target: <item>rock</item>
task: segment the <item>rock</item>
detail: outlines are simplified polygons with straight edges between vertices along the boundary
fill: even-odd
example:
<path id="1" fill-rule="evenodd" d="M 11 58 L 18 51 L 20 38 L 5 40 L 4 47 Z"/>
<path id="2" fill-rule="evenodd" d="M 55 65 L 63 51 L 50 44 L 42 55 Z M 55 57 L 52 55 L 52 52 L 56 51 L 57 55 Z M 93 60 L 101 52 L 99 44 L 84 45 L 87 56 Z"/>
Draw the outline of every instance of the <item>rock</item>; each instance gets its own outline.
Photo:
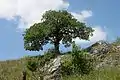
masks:
<path id="1" fill-rule="evenodd" d="M 102 63 L 101 61 L 97 66 L 96 64 L 96 69 L 98 69 L 104 67 L 115 67 L 120 65 L 120 53 L 109 53 L 106 57 L 102 59 Z"/>
<path id="2" fill-rule="evenodd" d="M 120 66 L 120 45 L 116 44 L 118 45 L 111 43 L 110 43 L 103 41 L 99 41 L 95 43 L 94 44 L 87 48 L 85 49 L 94 56 L 96 57 L 96 61 L 95 65 L 96 67 L 95 68 L 97 69 L 102 68 L 100 69 L 104 69 L 105 66 L 106 68 L 109 67 L 113 67 Z"/>
<path id="3" fill-rule="evenodd" d="M 56 68 L 57 70 L 60 66 L 60 62 L 61 58 L 59 55 L 58 57 L 54 59 L 52 63 L 48 65 L 54 64 L 53 65 L 53 66 L 50 67 L 49 72 L 51 72 L 51 73 L 55 71 L 56 71 Z"/>
<path id="4" fill-rule="evenodd" d="M 117 49 L 120 51 L 120 45 L 116 47 L 118 48 Z"/>
<path id="5" fill-rule="evenodd" d="M 111 45 L 108 43 L 104 41 L 99 41 L 95 43 L 94 44 L 87 48 L 88 52 L 90 52 L 92 54 L 96 54 L 101 55 L 99 54 L 104 54 L 108 53 L 111 48 Z"/>
<path id="6" fill-rule="evenodd" d="M 58 57 L 50 61 L 51 62 L 47 65 L 45 65 L 48 69 L 47 71 L 48 73 L 49 74 L 44 77 L 44 80 L 60 80 L 61 79 L 60 72 L 61 60 L 61 56 L 58 56 Z"/>

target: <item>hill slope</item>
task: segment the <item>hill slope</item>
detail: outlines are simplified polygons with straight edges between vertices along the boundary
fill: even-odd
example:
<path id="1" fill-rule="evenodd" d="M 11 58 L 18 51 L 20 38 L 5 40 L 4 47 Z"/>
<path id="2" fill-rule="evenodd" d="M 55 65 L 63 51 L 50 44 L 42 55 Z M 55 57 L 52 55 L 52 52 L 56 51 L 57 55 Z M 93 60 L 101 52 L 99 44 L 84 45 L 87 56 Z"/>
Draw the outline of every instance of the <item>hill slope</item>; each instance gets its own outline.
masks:
<path id="1" fill-rule="evenodd" d="M 0 62 L 0 80 L 22 80 L 22 74 L 23 68 L 24 66 L 22 65 L 24 65 L 23 62 L 25 60 L 10 60 L 12 61 L 7 60 L 9 61 L 4 61 Z"/>

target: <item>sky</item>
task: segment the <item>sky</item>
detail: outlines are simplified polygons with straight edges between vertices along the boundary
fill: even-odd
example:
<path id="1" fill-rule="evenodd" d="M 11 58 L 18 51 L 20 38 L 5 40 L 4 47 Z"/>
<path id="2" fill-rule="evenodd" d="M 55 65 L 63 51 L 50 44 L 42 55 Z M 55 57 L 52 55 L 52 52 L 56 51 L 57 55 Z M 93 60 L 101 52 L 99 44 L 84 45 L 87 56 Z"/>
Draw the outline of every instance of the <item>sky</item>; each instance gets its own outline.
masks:
<path id="1" fill-rule="evenodd" d="M 24 50 L 24 43 L 22 33 L 23 35 L 24 30 L 28 28 L 35 23 L 38 23 L 42 17 L 42 15 L 45 11 L 50 10 L 60 10 L 64 9 L 71 13 L 75 18 L 82 22 L 84 22 L 95 30 L 92 37 L 90 37 L 90 41 L 79 40 L 78 38 L 74 39 L 76 42 L 76 44 L 83 46 L 87 46 L 100 40 L 105 40 L 110 41 L 110 42 L 115 40 L 117 36 L 120 36 L 120 22 L 119 24 L 120 18 L 120 1 L 118 0 L 0 0 L 0 60 L 16 59 L 29 55 L 34 55 L 43 54 L 43 51 L 36 52 L 32 51 L 32 52 Z M 66 51 L 69 49 L 65 49 L 62 44 L 60 48 L 60 49 L 64 51 Z M 50 47 L 52 46 L 50 45 L 49 44 L 44 47 L 44 51 Z"/>

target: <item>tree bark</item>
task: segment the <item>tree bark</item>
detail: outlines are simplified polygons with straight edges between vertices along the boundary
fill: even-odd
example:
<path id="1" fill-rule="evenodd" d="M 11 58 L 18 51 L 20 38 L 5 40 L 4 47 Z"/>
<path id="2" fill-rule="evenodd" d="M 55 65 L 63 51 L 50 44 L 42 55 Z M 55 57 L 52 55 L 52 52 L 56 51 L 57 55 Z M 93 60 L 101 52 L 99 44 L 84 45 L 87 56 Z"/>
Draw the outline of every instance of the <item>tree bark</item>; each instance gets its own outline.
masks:
<path id="1" fill-rule="evenodd" d="M 55 48 L 55 53 L 56 55 L 60 55 L 59 46 L 59 42 L 55 42 L 54 44 Z"/>

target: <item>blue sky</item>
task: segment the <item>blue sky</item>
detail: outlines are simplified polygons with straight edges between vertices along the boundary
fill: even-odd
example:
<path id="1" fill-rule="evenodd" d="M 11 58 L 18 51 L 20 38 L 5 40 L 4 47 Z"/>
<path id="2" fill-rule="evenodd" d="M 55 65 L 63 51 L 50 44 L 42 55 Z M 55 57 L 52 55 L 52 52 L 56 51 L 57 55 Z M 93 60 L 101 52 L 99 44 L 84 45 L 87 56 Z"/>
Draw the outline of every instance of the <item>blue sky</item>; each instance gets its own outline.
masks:
<path id="1" fill-rule="evenodd" d="M 120 36 L 120 30 L 119 32 L 120 28 L 120 23 L 119 25 L 120 17 L 120 9 L 119 11 L 120 5 L 120 1 L 116 0 L 74 0 L 76 1 L 72 0 L 69 0 L 72 6 L 70 6 L 70 10 L 74 10 L 77 11 L 82 10 L 91 9 L 92 13 L 93 11 L 93 16 L 88 20 L 89 24 L 98 25 L 102 27 L 106 27 L 105 29 L 109 35 L 108 36 L 109 40 L 113 40 L 116 36 Z"/>
<path id="2" fill-rule="evenodd" d="M 120 22 L 119 24 L 120 18 L 120 9 L 119 11 L 120 5 L 120 1 L 118 0 L 68 0 L 67 3 L 61 0 L 50 0 L 52 1 L 46 0 L 31 0 L 31 2 L 28 0 L 26 0 L 24 3 L 24 0 L 1 0 L 0 3 L 0 27 L 1 25 L 0 30 L 0 60 L 16 59 L 22 57 L 26 55 L 34 55 L 42 53 L 43 52 L 35 52 L 25 51 L 24 48 L 23 35 L 22 37 L 23 31 L 23 30 L 27 28 L 35 22 L 37 22 L 39 21 L 43 11 L 51 9 L 61 9 L 65 8 L 66 9 L 74 15 L 78 20 L 86 22 L 87 24 L 91 26 L 96 30 L 95 35 L 91 40 L 92 41 L 88 43 L 92 43 L 99 40 L 104 40 L 113 41 L 118 36 L 120 36 Z M 80 41 L 77 39 L 76 38 L 76 43 L 83 45 L 87 45 L 85 41 Z M 61 49 L 66 50 L 68 49 L 64 49 L 61 45 Z M 44 48 L 47 48 L 51 45 L 48 45 Z M 36 4 L 39 4 L 37 7 Z M 28 7 L 31 6 L 31 8 Z"/>

